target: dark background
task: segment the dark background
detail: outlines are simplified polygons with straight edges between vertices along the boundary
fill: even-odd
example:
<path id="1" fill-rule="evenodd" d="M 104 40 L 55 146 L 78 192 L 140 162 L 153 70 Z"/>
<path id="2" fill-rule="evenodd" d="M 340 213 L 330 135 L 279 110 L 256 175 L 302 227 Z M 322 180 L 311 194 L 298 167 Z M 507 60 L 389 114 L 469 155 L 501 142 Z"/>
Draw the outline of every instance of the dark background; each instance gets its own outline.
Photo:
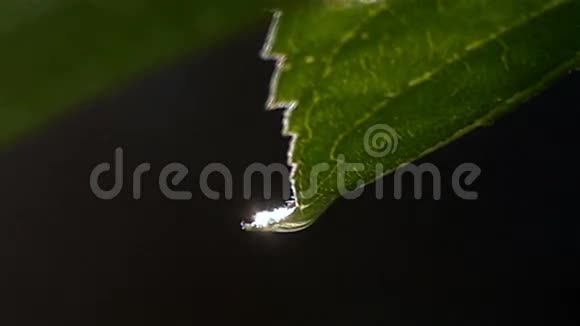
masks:
<path id="1" fill-rule="evenodd" d="M 284 162 L 288 141 L 280 136 L 281 112 L 267 112 L 263 109 L 274 64 L 261 61 L 257 55 L 265 34 L 265 29 L 152 73 L 142 79 L 82 105 L 76 112 L 0 154 L 0 312 L 0 325 L 187 325 L 210 324 L 293 325 L 307 323 L 341 325 L 576 325 L 580 245 L 578 210 L 578 137 L 580 73 L 571 74 L 548 91 L 488 128 L 481 129 L 420 161 L 436 164 L 444 173 L 443 180 L 450 181 L 453 169 L 463 162 L 477 163 L 484 171 L 473 188 L 481 193 L 478 201 L 462 201 L 454 195 L 449 181 L 444 184 L 443 200 L 414 200 L 410 183 L 402 200 L 392 200 L 393 177 L 385 178 L 386 200 L 376 200 L 370 190 L 361 200 L 336 202 L 312 228 L 297 234 L 253 234 L 240 231 L 239 222 L 257 210 L 280 204 L 280 200 L 242 199 L 242 173 L 248 164 Z M 111 201 L 96 200 L 89 187 L 89 173 L 100 162 L 111 161 L 116 147 L 125 148 L 125 187 L 119 197 Z M 236 187 L 233 201 L 204 199 L 197 184 L 200 171 L 210 162 L 221 162 L 233 170 Z M 159 171 L 170 162 L 183 162 L 191 171 L 181 188 L 195 192 L 193 201 L 180 202 L 164 199 L 157 186 Z M 131 200 L 131 171 L 141 162 L 151 162 L 154 171 L 145 176 L 143 200 Z M 211 184 L 221 185 L 218 177 Z"/>

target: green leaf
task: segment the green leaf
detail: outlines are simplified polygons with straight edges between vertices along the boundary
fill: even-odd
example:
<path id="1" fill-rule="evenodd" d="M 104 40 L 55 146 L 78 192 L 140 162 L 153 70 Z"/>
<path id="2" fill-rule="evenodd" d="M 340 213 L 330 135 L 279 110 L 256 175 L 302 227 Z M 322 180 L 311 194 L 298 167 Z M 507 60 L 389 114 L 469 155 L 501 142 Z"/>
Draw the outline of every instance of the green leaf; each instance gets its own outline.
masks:
<path id="1" fill-rule="evenodd" d="M 344 173 L 346 189 L 352 190 L 377 178 L 442 146 L 476 128 L 490 123 L 500 115 L 514 108 L 578 65 L 580 60 L 580 0 L 393 0 L 389 1 L 319 0 L 310 2 L 308 6 L 287 9 L 277 14 L 265 54 L 278 60 L 279 70 L 273 81 L 269 108 L 286 107 L 285 134 L 294 137 L 288 160 L 294 169 L 293 178 L 296 196 L 294 205 L 270 215 L 262 212 L 259 220 L 244 226 L 249 230 L 288 232 L 301 230 L 311 225 L 341 194 L 337 176 L 347 163 L 363 163 L 356 172 Z M 382 127 L 389 155 L 374 154 L 368 133 Z M 313 181 L 313 170 L 326 162 L 331 170 L 318 174 L 318 179 Z M 314 195 L 305 191 L 317 183 L 318 188 Z M 385 169 L 384 173 L 376 173 L 377 163 Z"/>
<path id="2" fill-rule="evenodd" d="M 238 31 L 242 27 L 250 27 L 262 17 L 268 17 L 268 10 L 291 0 L 223 0 L 199 1 L 165 0 L 1 0 L 0 5 L 0 147 L 7 145 L 19 136 L 29 132 L 80 101 L 117 86 L 142 73 Z"/>

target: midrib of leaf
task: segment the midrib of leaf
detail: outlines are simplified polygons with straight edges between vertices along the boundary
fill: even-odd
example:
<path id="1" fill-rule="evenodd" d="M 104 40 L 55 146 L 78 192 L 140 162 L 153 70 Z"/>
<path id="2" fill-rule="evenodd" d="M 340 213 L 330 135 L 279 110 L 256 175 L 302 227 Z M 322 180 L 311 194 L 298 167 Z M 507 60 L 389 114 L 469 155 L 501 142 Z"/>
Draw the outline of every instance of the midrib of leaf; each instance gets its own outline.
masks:
<path id="1" fill-rule="evenodd" d="M 539 17 L 551 10 L 558 8 L 566 4 L 570 4 L 574 0 L 554 0 L 539 10 L 531 13 L 525 17 L 518 20 L 513 24 L 504 28 L 500 28 L 490 34 L 486 38 L 475 40 L 467 45 L 461 54 L 456 54 L 444 60 L 444 64 L 438 66 L 432 70 L 426 71 L 422 74 L 414 78 L 409 79 L 408 87 L 401 92 L 388 98 L 383 102 L 379 103 L 374 109 L 359 120 L 355 121 L 353 127 L 339 136 L 330 151 L 330 158 L 333 162 L 337 160 L 335 153 L 343 139 L 379 112 L 388 107 L 388 104 L 399 97 L 406 95 L 413 89 L 434 77 L 452 64 L 462 61 L 472 53 L 486 46 L 493 42 L 500 40 L 502 36 L 507 34 L 520 27 L 533 22 L 534 19 Z M 388 6 L 384 5 L 379 13 L 387 11 Z M 313 106 L 309 106 L 309 112 L 312 111 Z M 306 141 L 303 145 L 307 145 Z"/>

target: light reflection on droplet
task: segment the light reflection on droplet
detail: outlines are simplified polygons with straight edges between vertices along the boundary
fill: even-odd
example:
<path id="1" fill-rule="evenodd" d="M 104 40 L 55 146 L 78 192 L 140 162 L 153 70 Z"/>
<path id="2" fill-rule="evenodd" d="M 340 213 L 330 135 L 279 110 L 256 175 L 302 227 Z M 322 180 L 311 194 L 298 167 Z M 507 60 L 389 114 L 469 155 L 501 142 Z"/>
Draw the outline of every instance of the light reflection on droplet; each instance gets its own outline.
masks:
<path id="1" fill-rule="evenodd" d="M 252 223 L 245 226 L 248 227 L 256 228 L 258 229 L 267 227 L 280 222 L 284 220 L 294 212 L 296 208 L 291 206 L 289 207 L 283 207 L 268 211 L 262 211 L 255 214 L 252 219 L 253 219 Z"/>

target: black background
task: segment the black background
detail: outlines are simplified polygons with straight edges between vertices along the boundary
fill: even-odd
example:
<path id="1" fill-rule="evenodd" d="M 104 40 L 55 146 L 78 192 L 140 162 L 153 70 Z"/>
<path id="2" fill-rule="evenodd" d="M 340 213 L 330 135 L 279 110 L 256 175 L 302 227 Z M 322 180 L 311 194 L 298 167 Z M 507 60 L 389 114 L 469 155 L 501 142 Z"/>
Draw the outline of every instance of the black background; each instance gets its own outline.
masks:
<path id="1" fill-rule="evenodd" d="M 240 231 L 239 222 L 257 210 L 278 205 L 281 201 L 243 200 L 241 191 L 242 173 L 248 164 L 284 162 L 288 141 L 280 136 L 281 112 L 263 111 L 273 64 L 257 57 L 266 29 L 157 71 L 130 85 L 85 104 L 73 114 L 0 154 L 0 298 L 0 325 L 138 325 L 257 324 L 436 325 L 576 325 L 580 245 L 577 188 L 579 178 L 577 149 L 580 94 L 580 74 L 571 74 L 548 91 L 489 127 L 481 129 L 420 161 L 436 164 L 444 173 L 443 180 L 450 181 L 453 169 L 463 162 L 477 163 L 484 172 L 473 187 L 480 193 L 479 201 L 464 201 L 454 196 L 450 182 L 444 182 L 443 201 L 412 199 L 413 189 L 407 186 L 403 200 L 392 200 L 393 177 L 385 178 L 386 199 L 377 200 L 369 190 L 360 200 L 336 202 L 312 228 L 298 234 L 253 234 Z M 99 162 L 111 161 L 116 147 L 125 149 L 125 187 L 119 197 L 109 202 L 94 198 L 89 186 L 89 173 Z M 234 172 L 235 192 L 233 200 L 210 201 L 202 196 L 196 181 L 203 167 L 210 162 L 222 162 Z M 157 187 L 158 172 L 170 162 L 182 162 L 191 172 L 181 188 L 195 192 L 193 201 L 179 202 L 164 199 Z M 143 200 L 131 199 L 131 171 L 141 162 L 151 162 L 154 171 L 145 176 Z M 218 177 L 211 184 L 221 186 Z"/>

